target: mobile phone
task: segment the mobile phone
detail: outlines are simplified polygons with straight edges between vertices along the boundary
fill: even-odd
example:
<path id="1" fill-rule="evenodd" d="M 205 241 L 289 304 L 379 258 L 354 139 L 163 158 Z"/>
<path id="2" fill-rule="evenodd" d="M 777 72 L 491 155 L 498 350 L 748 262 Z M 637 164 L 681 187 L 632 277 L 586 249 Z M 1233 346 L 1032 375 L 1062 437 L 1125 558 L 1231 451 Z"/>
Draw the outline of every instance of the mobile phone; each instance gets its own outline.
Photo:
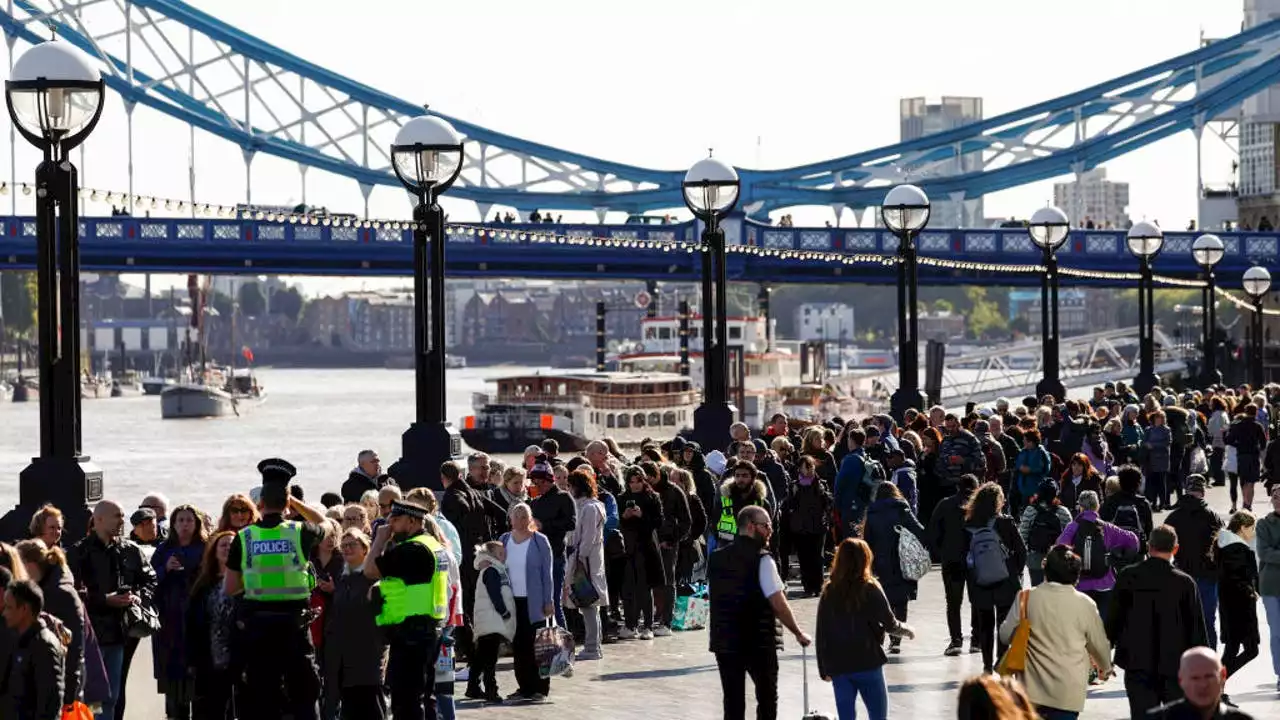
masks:
<path id="1" fill-rule="evenodd" d="M 636 506 L 636 502 L 633 500 L 628 500 L 626 506 L 628 508 L 633 508 Z"/>

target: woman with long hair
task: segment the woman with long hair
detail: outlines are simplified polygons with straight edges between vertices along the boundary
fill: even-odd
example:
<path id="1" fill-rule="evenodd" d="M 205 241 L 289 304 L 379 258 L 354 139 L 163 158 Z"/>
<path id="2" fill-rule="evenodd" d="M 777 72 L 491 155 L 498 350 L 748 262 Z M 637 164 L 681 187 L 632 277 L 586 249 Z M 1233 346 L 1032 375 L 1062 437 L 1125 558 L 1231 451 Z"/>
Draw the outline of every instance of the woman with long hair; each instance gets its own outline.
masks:
<path id="1" fill-rule="evenodd" d="M 1075 509 L 1080 494 L 1086 491 L 1094 491 L 1100 498 L 1103 493 L 1103 480 L 1088 456 L 1083 451 L 1072 455 L 1067 469 L 1062 476 L 1059 489 L 1059 499 L 1064 506 L 1071 510 Z"/>
<path id="2" fill-rule="evenodd" d="M 960 690 L 957 709 L 957 720 L 1039 720 L 1039 716 L 1035 711 L 1023 688 L 1016 679 L 985 674 L 972 677 L 965 681 Z"/>
<path id="3" fill-rule="evenodd" d="M 895 617 L 883 590 L 872 574 L 874 557 L 869 545 L 859 538 L 847 538 L 837 546 L 830 576 L 823 589 L 818 607 L 816 629 L 814 633 L 819 674 L 823 680 L 832 683 L 839 720 L 856 719 L 856 701 L 860 695 L 872 720 L 885 720 L 888 716 L 888 692 L 883 672 L 887 658 L 883 650 L 884 636 L 914 638 L 914 631 Z"/>
<path id="4" fill-rule="evenodd" d="M 26 568 L 14 546 L 4 542 L 0 542 L 0 566 L 10 571 L 13 580 L 22 580 L 29 579 Z"/>
<path id="5" fill-rule="evenodd" d="M 1003 492 L 999 485 L 989 482 L 980 486 L 973 494 L 965 507 L 964 555 L 968 561 L 967 586 L 971 605 L 977 615 L 977 638 L 982 652 L 984 672 L 992 671 L 995 660 L 996 631 L 1012 606 L 1021 587 L 1021 575 L 1025 566 L 1027 551 L 1015 521 L 1004 513 L 1005 501 Z M 1004 571 L 990 562 L 997 551 L 1003 555 Z M 1005 648 L 1001 646 L 998 654 L 1003 654 Z"/>
<path id="6" fill-rule="evenodd" d="M 64 530 L 65 523 L 63 514 L 60 509 L 51 504 L 45 504 L 34 513 L 29 527 L 30 537 L 42 540 L 47 548 L 59 547 Z"/>
<path id="7" fill-rule="evenodd" d="M 208 536 L 203 514 L 190 505 L 183 504 L 174 508 L 169 517 L 169 534 L 152 555 L 151 563 L 157 574 L 155 605 L 160 621 L 160 630 L 152 636 L 154 669 L 159 691 L 164 694 L 167 718 L 190 718 L 194 689 L 188 673 L 184 624 L 192 587 L 199 574 Z"/>
<path id="8" fill-rule="evenodd" d="M 622 591 L 625 610 L 625 627 L 618 633 L 621 639 L 652 639 L 653 609 L 653 589 L 665 586 L 665 572 L 658 546 L 657 530 L 662 524 L 663 513 L 660 498 L 649 484 L 646 473 L 640 465 L 627 466 L 624 475 L 627 489 L 618 500 L 620 511 L 620 527 L 623 534 L 627 562 Z"/>
<path id="9" fill-rule="evenodd" d="M 38 538 L 19 542 L 15 548 L 30 578 L 39 585 L 43 593 L 45 611 L 57 618 L 70 633 L 71 639 L 65 650 L 63 705 L 67 705 L 79 699 L 83 683 L 85 660 L 85 628 L 88 621 L 82 601 L 75 589 L 73 576 L 67 565 L 66 554 L 58 546 L 48 547 L 43 540 Z M 100 656 L 95 659 L 101 668 Z"/>
<path id="10" fill-rule="evenodd" d="M 234 664 L 236 597 L 226 595 L 223 582 L 229 550 L 236 532 L 225 530 L 215 533 L 206 544 L 198 573 L 191 589 L 191 596 L 185 616 L 188 672 L 193 681 L 192 720 L 225 720 L 231 706 L 236 669 Z"/>
<path id="11" fill-rule="evenodd" d="M 235 494 L 228 497 L 223 505 L 219 522 L 217 528 L 217 532 L 230 531 L 236 532 L 260 520 L 260 515 L 255 504 L 246 494 Z"/>

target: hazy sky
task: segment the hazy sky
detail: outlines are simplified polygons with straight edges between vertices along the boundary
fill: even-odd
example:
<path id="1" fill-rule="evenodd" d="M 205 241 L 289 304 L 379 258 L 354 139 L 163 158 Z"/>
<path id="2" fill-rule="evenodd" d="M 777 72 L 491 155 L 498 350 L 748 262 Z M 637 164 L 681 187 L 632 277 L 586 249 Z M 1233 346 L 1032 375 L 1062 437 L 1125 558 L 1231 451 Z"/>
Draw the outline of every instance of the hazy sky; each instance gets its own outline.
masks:
<path id="1" fill-rule="evenodd" d="M 474 0 L 452 3 L 400 0 L 369 0 L 359 3 L 328 0 L 206 0 L 193 3 L 203 10 L 321 66 L 412 101 L 502 132 L 602 158 L 658 168 L 683 169 L 715 146 L 716 155 L 742 167 L 778 167 L 819 160 L 894 143 L 898 140 L 898 99 L 911 96 L 981 95 L 988 117 L 1049 99 L 1195 49 L 1201 36 L 1222 37 L 1239 31 L 1243 0 L 898 0 L 891 2 L 816 0 L 649 0 L 643 4 L 578 0 Z M 1131 215 L 1179 228 L 1195 215 L 1195 143 L 1189 131 L 1106 165 L 1110 179 L 1131 182 Z M 187 197 L 188 129 L 154 110 L 135 111 L 134 188 L 140 193 Z M 90 187 L 127 188 L 127 150 L 123 103 L 114 96 L 87 147 L 82 182 Z M 238 147 L 197 131 L 195 154 L 198 201 L 243 202 L 246 176 Z M 253 200 L 266 204 L 296 202 L 301 195 L 296 165 L 261 155 L 253 164 Z M 355 213 L 363 209 L 356 183 L 312 170 L 308 175 L 308 202 Z M 1048 182 L 986 196 L 987 216 L 1025 216 L 1052 197 Z M 1206 139 L 1205 177 L 1211 184 L 1229 181 L 1231 154 Z M 372 194 L 372 216 L 407 217 L 405 194 L 382 187 Z M 37 157 L 19 138 L 18 180 L 29 180 Z M 832 216 L 829 208 L 795 211 L 797 223 L 819 224 Z M 310 292 L 341 288 L 337 281 L 310 279 L 303 282 Z M 474 206 L 454 205 L 449 212 L 458 219 L 474 219 Z"/>

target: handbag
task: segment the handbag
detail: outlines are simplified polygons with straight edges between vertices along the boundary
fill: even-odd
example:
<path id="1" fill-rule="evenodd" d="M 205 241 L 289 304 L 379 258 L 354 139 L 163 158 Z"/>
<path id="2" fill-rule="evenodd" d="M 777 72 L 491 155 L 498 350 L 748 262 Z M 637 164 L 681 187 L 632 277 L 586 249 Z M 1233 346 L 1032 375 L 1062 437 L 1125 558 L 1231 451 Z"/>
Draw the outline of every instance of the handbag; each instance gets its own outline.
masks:
<path id="1" fill-rule="evenodd" d="M 547 618 L 547 624 L 536 631 L 534 642 L 534 655 L 538 662 L 539 677 L 543 679 L 571 672 L 574 655 L 575 643 L 572 634 L 567 630 L 554 624 L 553 618 Z"/>
<path id="2" fill-rule="evenodd" d="M 930 554 L 923 546 L 915 535 L 900 526 L 896 526 L 895 530 L 899 536 L 898 549 L 900 570 L 904 578 L 910 581 L 917 581 L 924 577 L 931 569 L 932 562 Z"/>
<path id="3" fill-rule="evenodd" d="M 1000 675 L 1007 676 L 1024 673 L 1026 669 L 1027 657 L 1031 628 L 1027 610 L 1028 606 L 1029 590 L 1022 590 L 1019 594 L 1019 622 L 1013 634 L 1008 648 L 998 665 L 997 670 Z"/>
<path id="4" fill-rule="evenodd" d="M 579 608 L 590 607 L 599 601 L 600 595 L 595 586 L 589 571 L 580 560 L 575 560 L 574 567 L 570 582 L 570 590 L 574 605 Z"/>
<path id="5" fill-rule="evenodd" d="M 127 636 L 140 639 L 150 637 L 160 630 L 160 620 L 157 612 L 153 607 L 139 603 L 127 606 L 124 610 L 124 622 Z"/>

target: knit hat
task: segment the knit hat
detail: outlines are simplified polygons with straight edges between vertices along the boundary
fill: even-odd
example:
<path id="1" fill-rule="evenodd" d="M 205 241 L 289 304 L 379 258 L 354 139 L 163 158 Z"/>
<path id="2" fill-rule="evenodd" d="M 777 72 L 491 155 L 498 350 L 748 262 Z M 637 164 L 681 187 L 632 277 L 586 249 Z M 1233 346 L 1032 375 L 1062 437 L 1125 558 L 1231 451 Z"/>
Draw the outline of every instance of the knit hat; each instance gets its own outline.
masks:
<path id="1" fill-rule="evenodd" d="M 534 463 L 528 474 L 529 479 L 535 481 L 545 481 L 549 482 L 554 481 L 554 474 L 547 456 L 544 454 L 539 454 L 536 458 Z"/>

